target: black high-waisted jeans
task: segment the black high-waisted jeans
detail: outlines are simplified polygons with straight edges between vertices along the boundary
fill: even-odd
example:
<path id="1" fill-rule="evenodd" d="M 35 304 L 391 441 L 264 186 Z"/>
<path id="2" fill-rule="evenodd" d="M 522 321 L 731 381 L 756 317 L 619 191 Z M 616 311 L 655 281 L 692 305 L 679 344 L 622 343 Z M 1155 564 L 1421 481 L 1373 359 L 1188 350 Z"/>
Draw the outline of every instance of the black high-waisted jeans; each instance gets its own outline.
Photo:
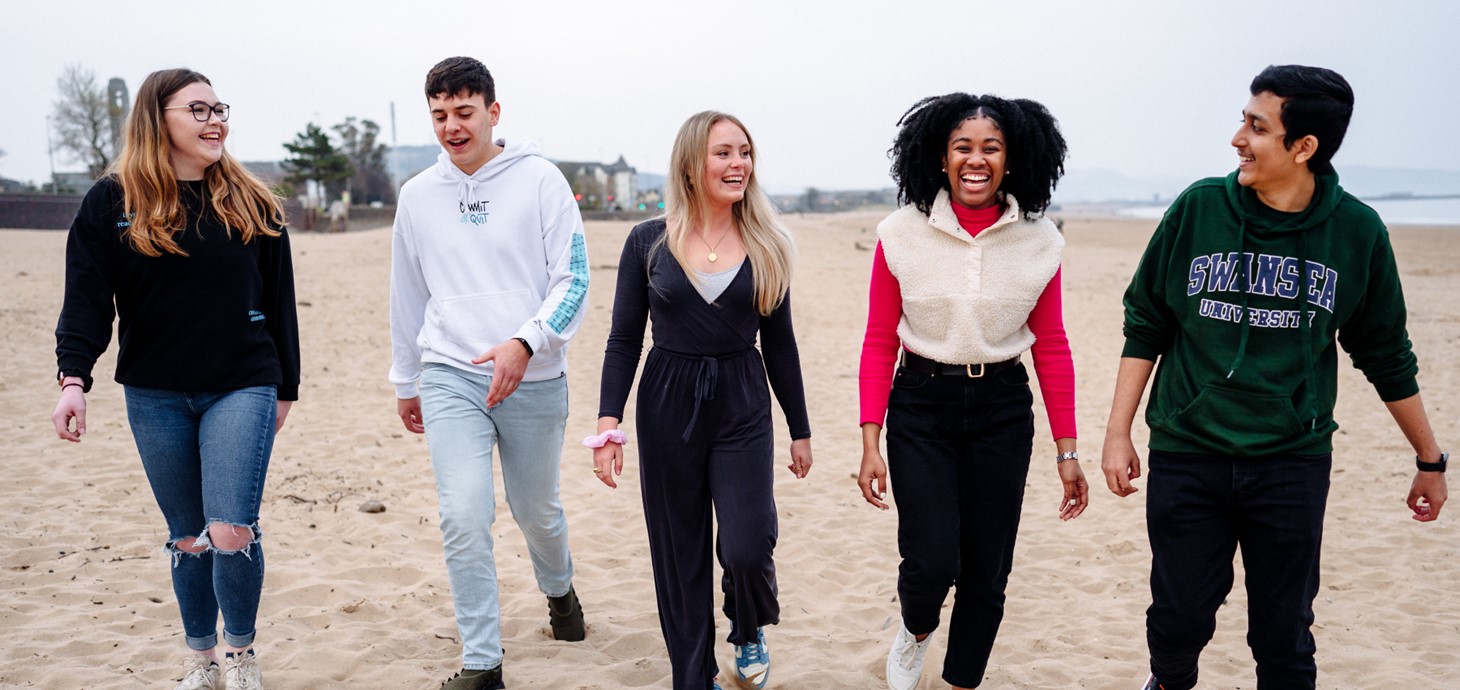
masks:
<path id="1" fill-rule="evenodd" d="M 899 513 L 898 544 L 901 557 L 898 586 L 904 625 L 914 634 L 930 633 L 939 626 L 939 612 L 950 588 L 956 588 L 942 679 L 955 686 L 976 687 L 982 680 L 1001 619 L 1032 448 L 1033 432 L 1032 398 L 1027 371 L 1023 364 L 979 378 L 925 374 L 898 368 L 890 396 L 886 427 L 890 483 Z"/>

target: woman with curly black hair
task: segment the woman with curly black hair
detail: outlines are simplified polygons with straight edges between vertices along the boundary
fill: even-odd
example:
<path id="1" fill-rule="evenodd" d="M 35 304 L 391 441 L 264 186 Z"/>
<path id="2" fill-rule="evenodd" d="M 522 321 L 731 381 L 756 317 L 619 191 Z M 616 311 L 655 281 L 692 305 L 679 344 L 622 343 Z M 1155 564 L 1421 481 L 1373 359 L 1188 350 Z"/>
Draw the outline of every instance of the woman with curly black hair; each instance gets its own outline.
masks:
<path id="1" fill-rule="evenodd" d="M 1061 319 L 1060 271 L 1063 237 L 1044 213 L 1062 171 L 1067 148 L 1054 118 L 1039 102 L 956 93 L 921 100 L 904 115 L 890 157 L 902 207 L 879 225 L 860 371 L 861 422 L 864 451 L 858 483 L 866 501 L 884 510 L 889 467 L 897 488 L 901 621 L 886 664 L 889 689 L 908 690 L 919 682 L 924 657 L 949 589 L 956 587 L 942 678 L 956 688 L 973 688 L 981 681 L 1001 618 L 1033 443 L 1032 393 L 1021 353 L 1031 350 L 1057 451 L 1053 461 L 1064 490 L 1058 514 L 1063 521 L 1080 516 L 1088 502 L 1088 487 L 1076 454 L 1073 362 Z M 879 450 L 884 419 L 887 427 L 887 463 Z"/>

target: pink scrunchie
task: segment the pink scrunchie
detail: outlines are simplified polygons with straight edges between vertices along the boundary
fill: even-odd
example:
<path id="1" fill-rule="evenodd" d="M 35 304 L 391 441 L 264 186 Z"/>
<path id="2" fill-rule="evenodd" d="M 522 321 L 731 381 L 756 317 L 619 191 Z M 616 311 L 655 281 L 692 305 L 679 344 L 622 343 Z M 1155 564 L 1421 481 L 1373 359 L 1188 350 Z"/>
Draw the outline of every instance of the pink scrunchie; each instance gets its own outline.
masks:
<path id="1" fill-rule="evenodd" d="M 602 433 L 585 437 L 583 441 L 583 445 L 590 448 L 600 448 L 604 446 L 609 442 L 613 442 L 622 445 L 626 443 L 626 437 L 623 431 L 619 429 L 612 429 Z"/>

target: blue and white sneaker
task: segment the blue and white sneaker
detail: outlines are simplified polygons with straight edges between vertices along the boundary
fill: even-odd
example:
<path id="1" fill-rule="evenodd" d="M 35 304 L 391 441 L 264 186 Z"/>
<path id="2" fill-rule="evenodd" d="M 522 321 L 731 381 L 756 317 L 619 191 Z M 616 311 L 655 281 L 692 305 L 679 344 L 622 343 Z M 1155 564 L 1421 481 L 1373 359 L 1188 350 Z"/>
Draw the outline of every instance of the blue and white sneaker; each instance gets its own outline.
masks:
<path id="1" fill-rule="evenodd" d="M 764 635 L 764 629 L 760 628 L 757 632 L 757 640 L 748 644 L 735 646 L 735 664 L 738 677 L 758 690 L 765 687 L 769 677 L 770 658 Z"/>

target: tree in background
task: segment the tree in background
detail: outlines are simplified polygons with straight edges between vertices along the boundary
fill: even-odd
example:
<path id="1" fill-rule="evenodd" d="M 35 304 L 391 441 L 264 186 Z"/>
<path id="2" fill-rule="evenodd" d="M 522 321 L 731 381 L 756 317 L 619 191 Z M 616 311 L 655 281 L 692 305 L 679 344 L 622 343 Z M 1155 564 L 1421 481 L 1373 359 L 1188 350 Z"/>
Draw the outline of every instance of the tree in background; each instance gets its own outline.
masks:
<path id="1" fill-rule="evenodd" d="M 394 187 L 386 170 L 387 145 L 378 142 L 380 127 L 370 119 L 360 120 L 357 126 L 355 117 L 347 117 L 344 122 L 333 127 L 341 142 L 340 149 L 353 165 L 354 173 L 350 178 L 348 187 L 354 203 L 367 203 L 375 201 L 394 203 Z"/>
<path id="2" fill-rule="evenodd" d="M 822 194 L 816 187 L 809 187 L 805 192 L 802 199 L 802 211 L 814 212 L 819 210 L 822 203 Z"/>
<path id="3" fill-rule="evenodd" d="M 94 72 L 78 64 L 67 65 L 57 83 L 60 98 L 54 102 L 54 118 L 56 132 L 60 140 L 57 147 L 70 153 L 72 158 L 86 165 L 92 179 L 98 179 L 114 159 L 120 142 L 114 139 L 111 126 L 108 93 L 97 82 Z"/>
<path id="4" fill-rule="evenodd" d="M 327 134 L 317 124 L 309 123 L 304 132 L 297 134 L 294 142 L 282 144 L 291 156 L 282 162 L 282 166 L 289 174 L 286 179 L 297 188 L 309 182 L 318 184 L 326 199 L 336 198 L 345 187 L 345 183 L 355 173 L 350 158 L 331 143 Z"/>

